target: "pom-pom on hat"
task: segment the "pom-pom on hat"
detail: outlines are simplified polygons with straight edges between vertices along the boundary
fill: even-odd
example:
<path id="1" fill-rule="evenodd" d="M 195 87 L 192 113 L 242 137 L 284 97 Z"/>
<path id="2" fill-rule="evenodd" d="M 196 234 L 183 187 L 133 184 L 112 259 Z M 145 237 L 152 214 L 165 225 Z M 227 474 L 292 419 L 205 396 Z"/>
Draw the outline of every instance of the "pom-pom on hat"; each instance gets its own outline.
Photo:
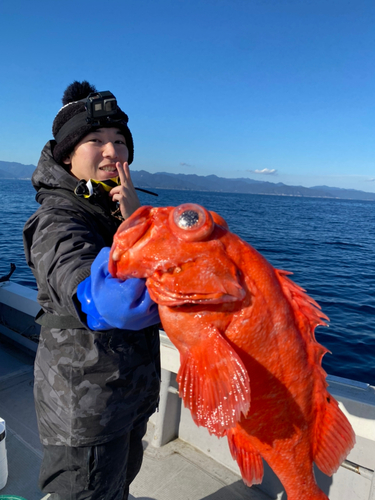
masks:
<path id="1" fill-rule="evenodd" d="M 56 162 L 62 165 L 64 159 L 68 157 L 78 143 L 89 133 L 99 128 L 107 127 L 114 127 L 120 129 L 124 136 L 129 153 L 128 163 L 131 164 L 134 156 L 134 148 L 132 135 L 127 125 L 128 121 L 128 117 L 118 106 L 116 114 L 111 116 L 111 120 L 107 122 L 103 121 L 99 125 L 86 122 L 87 112 L 85 102 L 89 94 L 97 91 L 95 87 L 86 81 L 79 82 L 75 81 L 67 87 L 62 98 L 63 107 L 59 111 L 54 120 L 52 128 L 53 135 L 57 143 L 53 150 L 53 155 Z"/>

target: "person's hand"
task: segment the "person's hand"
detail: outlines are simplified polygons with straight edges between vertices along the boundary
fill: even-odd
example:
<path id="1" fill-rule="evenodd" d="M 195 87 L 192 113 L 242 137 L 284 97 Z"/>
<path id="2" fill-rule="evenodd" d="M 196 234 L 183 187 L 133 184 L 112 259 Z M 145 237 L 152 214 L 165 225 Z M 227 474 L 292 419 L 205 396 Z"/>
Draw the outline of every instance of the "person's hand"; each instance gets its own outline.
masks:
<path id="1" fill-rule="evenodd" d="M 137 194 L 132 182 L 128 163 L 126 161 L 122 166 L 120 162 L 117 162 L 116 165 L 120 181 L 120 185 L 113 188 L 109 193 L 113 200 L 119 203 L 121 213 L 124 219 L 126 219 L 136 211 L 141 205 Z"/>

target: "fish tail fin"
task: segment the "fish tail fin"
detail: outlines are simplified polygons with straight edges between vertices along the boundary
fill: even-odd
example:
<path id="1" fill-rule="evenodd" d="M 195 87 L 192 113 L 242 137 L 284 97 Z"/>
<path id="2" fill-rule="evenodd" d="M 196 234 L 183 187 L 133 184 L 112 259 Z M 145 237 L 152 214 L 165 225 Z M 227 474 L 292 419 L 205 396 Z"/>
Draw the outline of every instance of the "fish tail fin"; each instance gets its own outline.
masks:
<path id="1" fill-rule="evenodd" d="M 242 416 L 248 413 L 250 405 L 250 383 L 247 371 L 241 359 L 217 329 L 211 328 L 205 338 L 201 337 L 199 342 L 190 348 L 188 352 L 181 354 L 181 363 L 177 378 L 179 386 L 179 393 L 183 400 L 186 407 L 190 409 L 193 419 L 197 425 L 206 427 L 210 433 L 220 437 L 224 435 L 226 430 L 235 426 Z"/>
<path id="2" fill-rule="evenodd" d="M 348 420 L 342 411 L 341 411 L 337 402 L 326 390 L 326 393 L 320 417 L 316 424 L 315 437 L 314 441 L 315 445 L 314 454 L 314 461 L 322 472 L 330 476 L 337 471 L 338 468 L 355 444 L 355 434 Z"/>
<path id="3" fill-rule="evenodd" d="M 246 435 L 238 426 L 227 431 L 227 437 L 230 451 L 233 459 L 237 461 L 244 482 L 247 486 L 251 486 L 254 484 L 260 484 L 262 481 L 264 472 L 263 463 L 260 453 L 256 449 L 251 443 L 247 435 Z"/>

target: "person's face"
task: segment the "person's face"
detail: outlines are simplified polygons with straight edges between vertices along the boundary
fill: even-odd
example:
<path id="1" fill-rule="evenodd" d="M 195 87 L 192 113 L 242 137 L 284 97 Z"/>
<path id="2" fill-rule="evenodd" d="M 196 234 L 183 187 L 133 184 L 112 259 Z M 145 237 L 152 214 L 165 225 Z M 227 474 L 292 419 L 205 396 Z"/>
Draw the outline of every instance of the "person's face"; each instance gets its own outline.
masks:
<path id="1" fill-rule="evenodd" d="M 85 136 L 77 145 L 69 156 L 64 161 L 65 165 L 70 165 L 70 173 L 78 179 L 86 179 L 105 180 L 118 176 L 116 165 L 117 162 L 123 163 L 128 161 L 128 149 L 125 142 L 125 138 L 121 131 L 117 128 L 99 128 Z"/>

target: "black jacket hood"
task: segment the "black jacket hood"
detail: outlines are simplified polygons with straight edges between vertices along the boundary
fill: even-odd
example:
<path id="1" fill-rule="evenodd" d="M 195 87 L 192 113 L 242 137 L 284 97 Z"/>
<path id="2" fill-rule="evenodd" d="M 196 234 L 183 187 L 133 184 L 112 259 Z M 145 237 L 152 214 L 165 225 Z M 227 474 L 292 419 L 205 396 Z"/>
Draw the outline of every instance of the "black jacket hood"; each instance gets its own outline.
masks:
<path id="1" fill-rule="evenodd" d="M 74 191 L 75 187 L 77 186 L 78 180 L 74 177 L 65 169 L 54 160 L 52 151 L 57 142 L 52 140 L 47 143 L 43 149 L 36 169 L 33 174 L 31 179 L 33 187 L 38 191 L 42 188 L 53 189 L 60 188 L 67 189 L 70 191 Z"/>

